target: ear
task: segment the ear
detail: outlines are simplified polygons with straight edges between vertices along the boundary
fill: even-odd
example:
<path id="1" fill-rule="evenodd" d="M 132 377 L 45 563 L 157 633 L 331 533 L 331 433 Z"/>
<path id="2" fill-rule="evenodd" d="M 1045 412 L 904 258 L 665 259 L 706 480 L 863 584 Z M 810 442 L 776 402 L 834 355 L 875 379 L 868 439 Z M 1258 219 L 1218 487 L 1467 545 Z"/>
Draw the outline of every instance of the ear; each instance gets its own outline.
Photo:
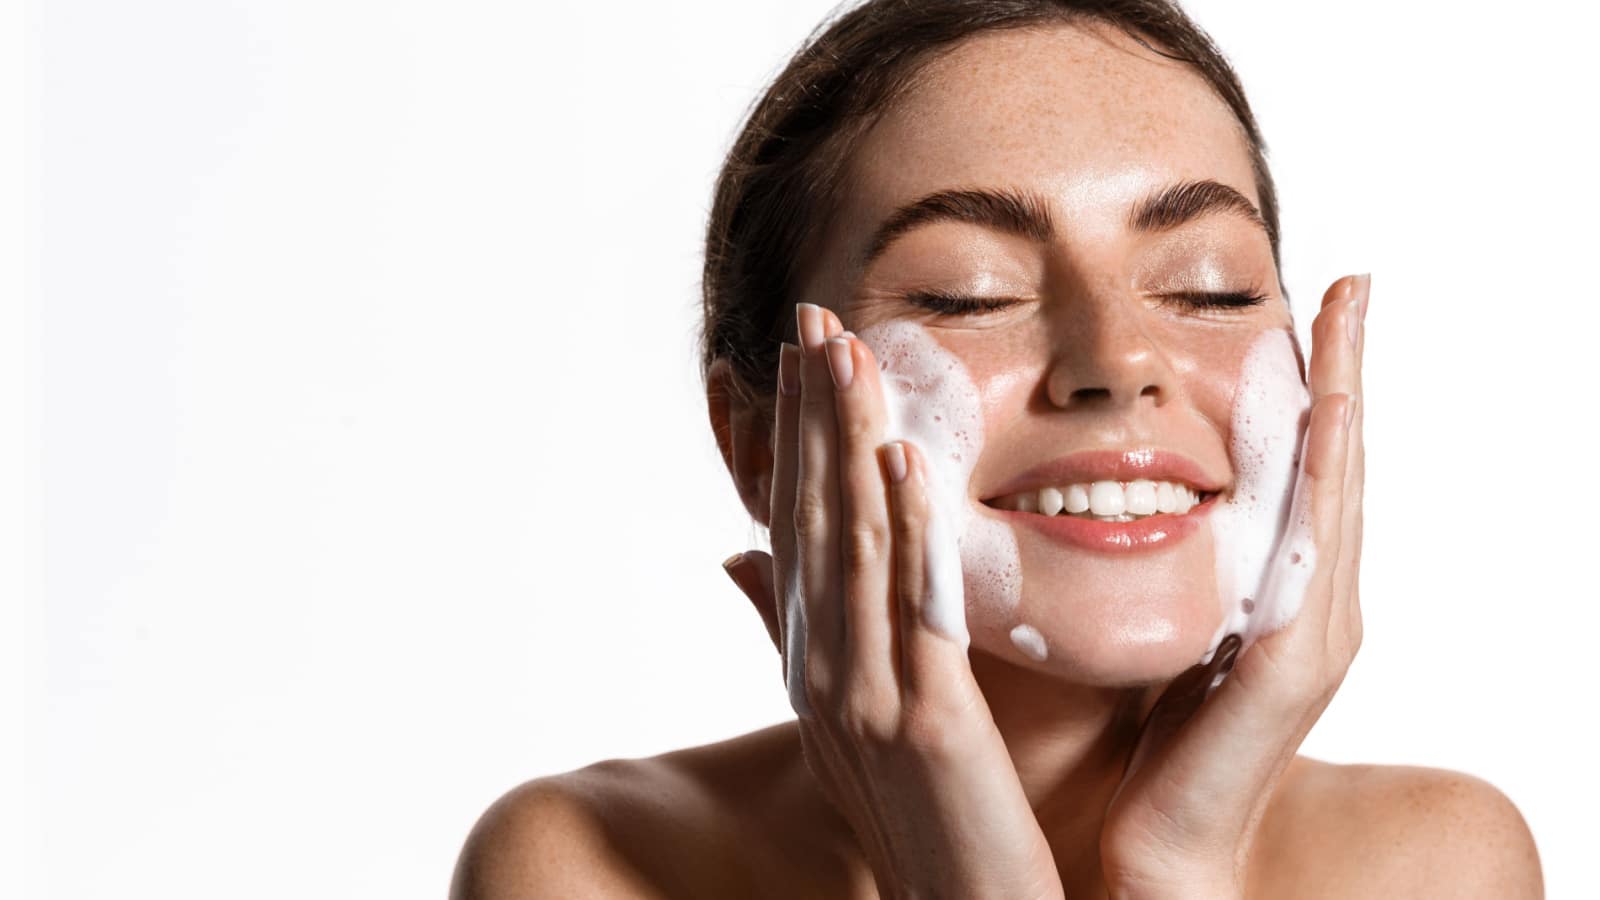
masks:
<path id="1" fill-rule="evenodd" d="M 773 458 L 771 430 L 766 410 L 754 401 L 752 392 L 737 375 L 726 358 L 718 358 L 708 371 L 706 383 L 709 418 L 721 454 L 743 503 L 752 518 L 765 527 L 769 527 Z"/>

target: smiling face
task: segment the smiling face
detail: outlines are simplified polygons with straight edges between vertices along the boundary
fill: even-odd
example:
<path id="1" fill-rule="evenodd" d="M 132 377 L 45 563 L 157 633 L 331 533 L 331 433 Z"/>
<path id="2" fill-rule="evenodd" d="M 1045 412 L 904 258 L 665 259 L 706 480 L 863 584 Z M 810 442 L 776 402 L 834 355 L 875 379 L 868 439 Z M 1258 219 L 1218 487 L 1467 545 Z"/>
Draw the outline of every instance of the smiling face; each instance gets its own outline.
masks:
<path id="1" fill-rule="evenodd" d="M 1221 620 L 1211 516 L 1239 477 L 1230 451 L 1235 394 L 1252 347 L 1266 333 L 1292 331 L 1259 207 L 1246 140 L 1227 106 L 1192 68 L 1156 55 L 1112 28 L 1066 26 L 979 35 L 936 60 L 864 138 L 851 157 L 842 201 L 803 287 L 801 299 L 831 308 L 898 374 L 912 343 L 960 363 L 942 403 L 981 422 L 981 436 L 961 470 L 964 541 L 969 625 L 974 648 L 1084 683 L 1129 684 L 1169 678 L 1205 654 Z M 1011 551 L 1021 579 L 971 577 Z M 1036 504 L 1082 504 L 1077 487 L 1094 505 L 1083 514 L 1043 516 Z M 1152 501 L 1170 512 L 1143 515 Z M 1199 504 L 1186 514 L 1185 489 Z M 1095 513 L 1134 521 L 1097 520 Z"/>

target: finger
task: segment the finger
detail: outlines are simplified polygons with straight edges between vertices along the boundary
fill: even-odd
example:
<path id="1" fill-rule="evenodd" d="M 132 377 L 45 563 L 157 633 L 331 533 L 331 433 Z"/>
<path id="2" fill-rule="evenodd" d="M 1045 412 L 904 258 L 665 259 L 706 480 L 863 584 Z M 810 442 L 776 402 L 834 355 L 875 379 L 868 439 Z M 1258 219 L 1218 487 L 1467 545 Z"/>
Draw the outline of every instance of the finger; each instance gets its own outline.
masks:
<path id="1" fill-rule="evenodd" d="M 1358 335 L 1359 311 L 1353 291 L 1353 279 L 1348 277 L 1336 282 L 1325 295 L 1324 304 L 1312 325 L 1313 348 L 1310 366 L 1309 385 L 1314 401 L 1333 393 L 1355 394 L 1356 388 L 1355 342 Z"/>
<path id="2" fill-rule="evenodd" d="M 928 605 L 933 598 L 937 577 L 930 569 L 941 560 L 929 558 L 928 524 L 933 511 L 928 501 L 924 459 L 914 444 L 898 440 L 884 447 L 884 462 L 890 481 L 890 516 L 897 629 L 899 633 L 901 683 L 903 692 L 910 697 L 926 697 L 956 682 L 952 674 L 968 666 L 965 644 L 932 627 Z"/>
<path id="3" fill-rule="evenodd" d="M 1149 739 L 1141 738 L 1125 789 L 1136 780 L 1155 776 L 1150 773 L 1182 771 L 1190 795 L 1213 797 L 1261 797 L 1293 758 L 1296 749 L 1331 697 L 1319 659 L 1338 557 L 1348 432 L 1346 416 L 1351 398 L 1343 393 L 1323 396 L 1311 407 L 1292 515 L 1310 514 L 1316 566 L 1299 615 L 1293 623 L 1237 653 L 1233 673 L 1200 703 L 1207 677 L 1225 672 L 1228 662 L 1225 657 L 1216 671 L 1188 672 L 1151 712 Z M 1259 814 L 1258 803 L 1225 805 L 1212 810 L 1209 827 L 1219 834 L 1237 834 L 1244 822 Z"/>
<path id="4" fill-rule="evenodd" d="M 775 413 L 773 451 L 774 455 L 771 506 L 769 518 L 775 581 L 777 590 L 776 609 L 780 635 L 784 677 L 792 706 L 799 715 L 808 715 L 810 710 L 804 688 L 804 670 L 806 639 L 805 609 L 799 588 L 799 570 L 794 529 L 794 506 L 798 473 L 798 447 L 800 404 L 800 348 L 786 342 L 780 347 L 779 388 Z"/>
<path id="5" fill-rule="evenodd" d="M 1361 618 L 1359 602 L 1359 577 L 1362 546 L 1365 460 L 1364 447 L 1364 421 L 1365 403 L 1362 373 L 1364 358 L 1365 320 L 1370 292 L 1370 275 L 1360 275 L 1353 279 L 1353 294 L 1358 313 L 1358 331 L 1354 352 L 1354 409 L 1349 438 L 1349 455 L 1346 465 L 1342 535 L 1341 540 L 1341 567 L 1335 579 L 1336 600 L 1342 607 L 1340 634 L 1347 652 L 1353 655 L 1361 640 Z"/>
<path id="6" fill-rule="evenodd" d="M 757 550 L 731 555 L 722 565 L 730 578 L 756 609 L 772 642 L 782 656 L 782 647 L 771 574 L 773 561 L 769 555 Z"/>
<path id="7" fill-rule="evenodd" d="M 833 381 L 825 355 L 825 340 L 839 332 L 837 321 L 816 305 L 805 303 L 797 305 L 797 324 L 801 342 L 800 369 L 801 392 L 798 437 L 798 466 L 794 513 L 796 554 L 807 635 L 807 657 L 804 663 L 806 691 L 814 706 L 834 689 L 833 660 L 838 659 L 844 624 L 842 604 L 838 602 L 840 582 L 839 521 L 839 474 L 836 456 L 837 434 Z"/>
<path id="8" fill-rule="evenodd" d="M 835 386 L 841 492 L 841 560 L 844 583 L 845 649 L 851 681 L 868 692 L 894 696 L 895 678 L 892 616 L 896 613 L 889 594 L 888 562 L 890 543 L 886 478 L 878 453 L 883 437 L 886 416 L 876 360 L 867 345 L 843 335 L 828 340 L 826 351 Z"/>
<path id="9" fill-rule="evenodd" d="M 1296 509 L 1309 502 L 1315 551 L 1315 570 L 1299 616 L 1289 627 L 1270 634 L 1238 653 L 1233 672 L 1203 703 L 1195 703 L 1193 675 L 1151 725 L 1157 729 L 1149 746 L 1140 749 L 1161 759 L 1158 768 L 1145 761 L 1146 768 L 1183 772 L 1195 793 L 1214 797 L 1258 795 L 1293 757 L 1294 751 L 1331 696 L 1316 654 L 1321 653 L 1333 571 L 1338 561 L 1340 510 L 1347 451 L 1345 415 L 1350 398 L 1342 393 L 1322 397 L 1312 408 L 1296 496 Z M 1160 740 L 1180 727 L 1184 733 L 1175 740 Z M 1217 815 L 1225 817 L 1240 813 L 1219 808 Z"/>
<path id="10" fill-rule="evenodd" d="M 1348 455 L 1348 413 L 1354 408 L 1349 394 L 1332 394 L 1321 398 L 1313 406 L 1307 430 L 1304 453 L 1290 521 L 1310 521 L 1314 571 L 1305 592 L 1299 617 L 1316 628 L 1308 630 L 1320 640 L 1325 633 L 1334 596 L 1333 577 L 1338 568 L 1342 533 L 1345 472 Z"/>

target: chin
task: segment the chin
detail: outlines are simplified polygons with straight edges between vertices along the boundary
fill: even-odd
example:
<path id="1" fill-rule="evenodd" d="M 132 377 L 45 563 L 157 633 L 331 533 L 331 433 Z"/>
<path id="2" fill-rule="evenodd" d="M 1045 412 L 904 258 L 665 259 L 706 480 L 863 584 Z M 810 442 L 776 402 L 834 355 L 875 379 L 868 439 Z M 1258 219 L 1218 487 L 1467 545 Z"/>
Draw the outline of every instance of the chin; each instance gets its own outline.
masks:
<path id="1" fill-rule="evenodd" d="M 1168 681 L 1202 661 L 1222 619 L 1214 592 L 1116 592 L 1097 596 L 1081 594 L 1066 603 L 1029 603 L 1025 588 L 1022 606 L 1003 621 L 984 622 L 974 630 L 975 646 L 1011 663 L 1076 684 L 1111 687 L 1145 686 Z"/>
<path id="2" fill-rule="evenodd" d="M 1166 550 L 1138 553 L 1098 553 L 1066 548 L 1031 529 L 1016 529 L 1021 588 L 1008 596 L 996 595 L 981 578 L 967 582 L 974 645 L 1010 663 L 1074 684 L 1110 687 L 1145 686 L 1168 681 L 1201 661 L 1222 622 L 1214 550 L 1207 530 L 1202 529 Z"/>

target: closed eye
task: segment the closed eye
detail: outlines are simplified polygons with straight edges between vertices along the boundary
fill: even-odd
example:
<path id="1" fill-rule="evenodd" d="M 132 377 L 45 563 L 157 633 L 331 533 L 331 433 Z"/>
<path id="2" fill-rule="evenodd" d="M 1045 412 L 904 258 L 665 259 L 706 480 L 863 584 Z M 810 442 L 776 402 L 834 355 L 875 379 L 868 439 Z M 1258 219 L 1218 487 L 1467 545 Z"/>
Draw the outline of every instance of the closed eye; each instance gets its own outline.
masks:
<path id="1" fill-rule="evenodd" d="M 1232 308 L 1258 306 L 1268 299 L 1263 293 L 1247 292 L 1178 292 L 1158 295 L 1158 299 L 1164 304 L 1178 303 L 1197 308 Z"/>
<path id="2" fill-rule="evenodd" d="M 1014 298 L 981 298 L 932 290 L 911 291 L 905 295 L 906 301 L 941 315 L 960 315 L 992 312 L 1023 302 Z M 1195 308 L 1244 308 L 1258 306 L 1266 302 L 1268 297 L 1262 293 L 1250 291 L 1222 292 L 1174 292 L 1157 295 L 1162 304 L 1180 304 Z"/>
<path id="3" fill-rule="evenodd" d="M 1021 301 L 1014 298 L 981 298 L 930 290 L 908 292 L 905 296 L 906 301 L 942 315 L 956 315 L 991 312 L 1011 306 Z"/>

